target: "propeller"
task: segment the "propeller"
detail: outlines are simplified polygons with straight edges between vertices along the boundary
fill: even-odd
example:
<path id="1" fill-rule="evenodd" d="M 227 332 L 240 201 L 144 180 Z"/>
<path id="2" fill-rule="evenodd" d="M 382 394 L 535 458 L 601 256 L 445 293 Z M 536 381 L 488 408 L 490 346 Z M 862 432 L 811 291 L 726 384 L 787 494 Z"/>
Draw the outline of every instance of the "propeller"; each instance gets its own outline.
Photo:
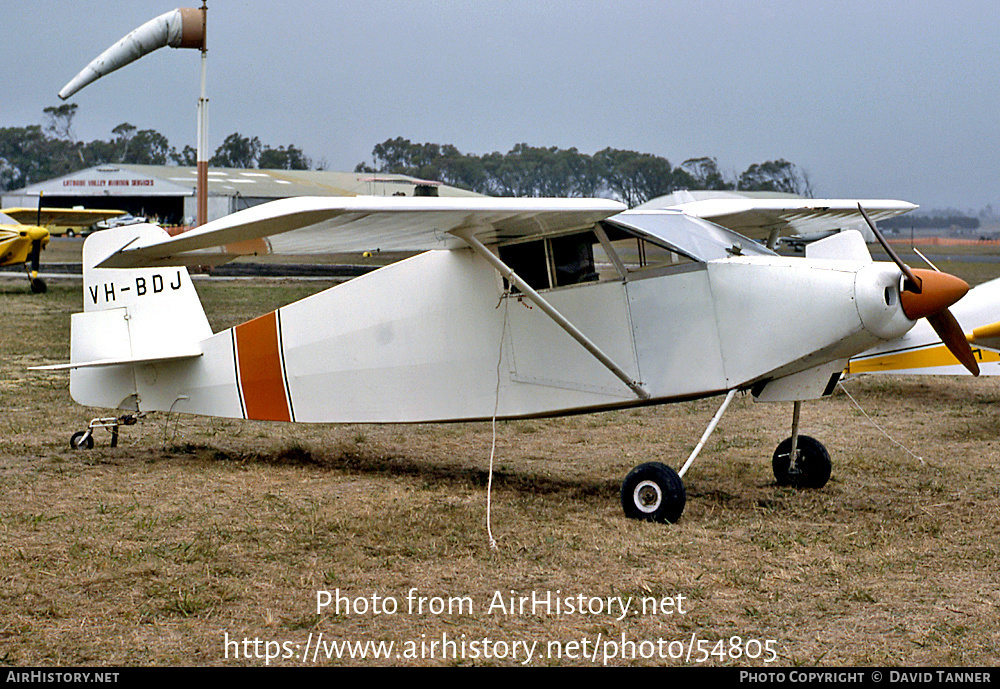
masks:
<path id="1" fill-rule="evenodd" d="M 905 315 L 911 320 L 926 318 L 947 348 L 972 375 L 978 376 L 980 372 L 975 356 L 960 325 L 948 309 L 969 291 L 969 285 L 958 277 L 935 270 L 910 269 L 888 244 L 859 202 L 859 211 L 890 259 L 899 267 L 905 278 L 900 295 L 901 306 Z"/>
<path id="2" fill-rule="evenodd" d="M 42 247 L 42 239 L 33 239 L 31 247 L 31 251 L 29 256 L 30 268 L 28 275 L 30 285 L 32 293 L 41 293 L 47 291 L 45 282 L 38 275 L 40 260 L 40 254 Z"/>
<path id="3" fill-rule="evenodd" d="M 40 266 L 40 255 L 42 247 L 42 240 L 38 239 L 32 241 L 32 246 L 29 258 L 31 266 L 32 277 L 36 276 Z"/>

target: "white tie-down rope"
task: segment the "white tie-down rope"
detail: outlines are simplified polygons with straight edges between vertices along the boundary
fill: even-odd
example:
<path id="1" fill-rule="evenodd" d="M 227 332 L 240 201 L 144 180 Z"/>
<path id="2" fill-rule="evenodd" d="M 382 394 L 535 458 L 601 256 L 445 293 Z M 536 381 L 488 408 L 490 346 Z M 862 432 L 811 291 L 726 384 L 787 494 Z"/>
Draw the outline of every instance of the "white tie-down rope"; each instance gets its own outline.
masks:
<path id="1" fill-rule="evenodd" d="M 501 370 L 503 358 L 503 345 L 507 324 L 509 295 L 504 295 L 502 299 L 504 306 L 504 314 L 499 347 L 495 395 L 495 402 L 492 420 L 492 439 L 489 463 L 489 470 L 487 492 L 487 528 L 490 550 L 497 550 L 498 546 L 492 532 L 491 523 L 491 494 L 496 443 L 496 424 L 499 405 L 499 400 L 501 381 Z"/>
<path id="2" fill-rule="evenodd" d="M 925 464 L 924 458 L 916 454 L 904 445 L 892 437 L 869 416 L 841 382 L 838 384 L 854 405 L 865 417 L 870 423 L 890 441 L 902 449 L 907 453 L 921 462 L 921 464 Z"/>

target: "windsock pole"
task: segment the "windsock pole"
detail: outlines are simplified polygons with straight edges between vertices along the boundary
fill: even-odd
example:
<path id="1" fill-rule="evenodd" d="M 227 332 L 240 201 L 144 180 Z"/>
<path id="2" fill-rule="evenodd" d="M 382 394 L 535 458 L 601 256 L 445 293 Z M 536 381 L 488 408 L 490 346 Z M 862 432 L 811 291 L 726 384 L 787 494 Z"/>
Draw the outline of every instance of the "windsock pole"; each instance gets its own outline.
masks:
<path id="1" fill-rule="evenodd" d="M 208 133 L 208 104 L 206 84 L 207 74 L 207 1 L 203 0 L 201 9 L 203 25 L 201 52 L 201 71 L 200 94 L 198 103 L 197 160 L 197 226 L 203 225 L 208 221 L 207 214 L 207 208 L 208 162 L 207 157 L 208 145 L 207 141 Z"/>

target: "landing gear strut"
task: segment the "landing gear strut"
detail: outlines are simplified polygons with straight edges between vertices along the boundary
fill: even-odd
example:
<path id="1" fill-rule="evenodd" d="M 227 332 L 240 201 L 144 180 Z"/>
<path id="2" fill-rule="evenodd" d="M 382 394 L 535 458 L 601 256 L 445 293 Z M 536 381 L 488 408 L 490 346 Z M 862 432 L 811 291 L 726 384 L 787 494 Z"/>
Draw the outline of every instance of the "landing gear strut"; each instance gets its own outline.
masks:
<path id="1" fill-rule="evenodd" d="M 134 414 L 127 414 L 117 417 L 101 417 L 90 420 L 87 429 L 73 434 L 70 440 L 70 447 L 75 450 L 86 449 L 93 449 L 94 445 L 93 431 L 97 428 L 107 428 L 111 434 L 111 440 L 110 444 L 112 448 L 117 447 L 119 432 L 119 427 L 123 425 L 128 426 L 134 425 L 146 415 L 141 412 Z"/>
<path id="2" fill-rule="evenodd" d="M 642 520 L 674 523 L 681 517 L 686 501 L 686 493 L 681 479 L 701 450 L 721 419 L 738 390 L 732 389 L 728 394 L 703 434 L 699 442 L 679 472 L 661 463 L 651 462 L 635 467 L 627 476 L 621 487 L 621 500 L 626 517 Z"/>
<path id="3" fill-rule="evenodd" d="M 772 459 L 772 468 L 778 485 L 799 488 L 822 488 L 829 480 L 833 468 L 828 451 L 820 442 L 810 437 L 798 433 L 801 402 L 795 401 L 793 413 L 792 435 L 777 446 Z"/>
<path id="4" fill-rule="evenodd" d="M 738 390 L 730 391 L 703 434 L 701 439 L 678 473 L 662 463 L 650 462 L 637 466 L 627 475 L 621 486 L 621 501 L 625 515 L 630 518 L 650 521 L 672 523 L 680 518 L 686 503 L 686 494 L 682 478 L 711 435 Z M 772 459 L 772 467 L 778 485 L 799 488 L 822 488 L 831 476 L 831 460 L 826 448 L 817 440 L 798 433 L 802 401 L 796 401 L 793 407 L 792 435 L 777 446 Z"/>

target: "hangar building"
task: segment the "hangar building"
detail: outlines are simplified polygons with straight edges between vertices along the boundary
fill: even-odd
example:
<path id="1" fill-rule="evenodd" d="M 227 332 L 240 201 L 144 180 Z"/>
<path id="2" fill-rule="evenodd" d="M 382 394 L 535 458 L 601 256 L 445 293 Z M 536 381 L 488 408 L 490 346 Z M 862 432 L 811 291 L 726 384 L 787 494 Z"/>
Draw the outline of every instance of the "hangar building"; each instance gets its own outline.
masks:
<path id="1" fill-rule="evenodd" d="M 165 226 L 193 224 L 196 213 L 196 167 L 107 164 L 86 169 L 6 193 L 3 197 L 3 207 L 36 207 L 41 192 L 44 206 L 121 209 L 137 216 L 144 216 Z M 212 220 L 245 208 L 282 198 L 304 196 L 404 195 L 409 196 L 479 196 L 472 192 L 430 181 L 395 174 L 316 171 L 209 168 L 208 219 Z"/>

